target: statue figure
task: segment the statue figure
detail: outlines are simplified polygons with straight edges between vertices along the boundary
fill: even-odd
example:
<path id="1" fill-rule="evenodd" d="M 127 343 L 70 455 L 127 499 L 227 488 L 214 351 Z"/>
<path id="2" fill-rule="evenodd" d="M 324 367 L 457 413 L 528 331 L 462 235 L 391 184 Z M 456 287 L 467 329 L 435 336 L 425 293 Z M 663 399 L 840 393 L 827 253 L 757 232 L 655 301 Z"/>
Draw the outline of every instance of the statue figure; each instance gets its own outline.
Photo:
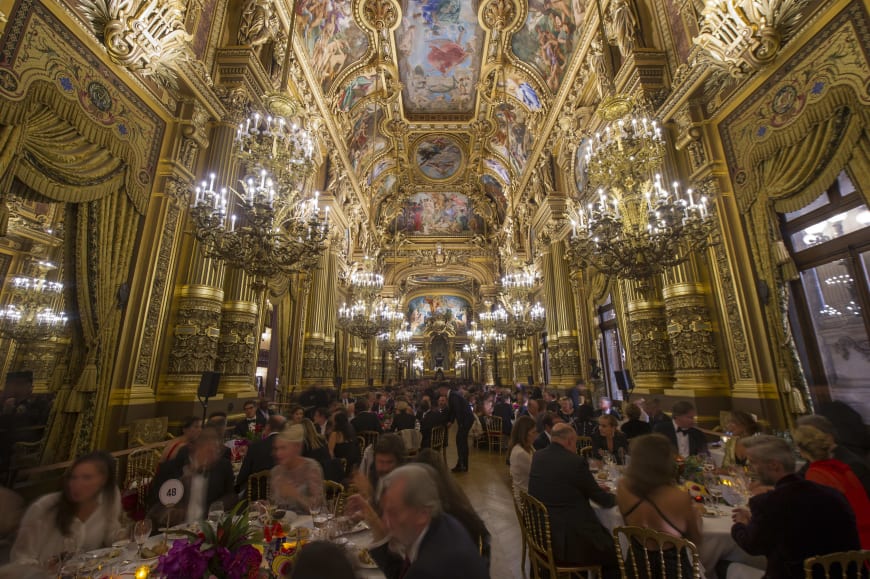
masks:
<path id="1" fill-rule="evenodd" d="M 253 47 L 262 46 L 274 38 L 277 31 L 277 18 L 273 10 L 271 0 L 247 0 L 242 12 L 238 35 L 238 44 L 243 45 L 249 45 Z"/>
<path id="2" fill-rule="evenodd" d="M 627 57 L 633 50 L 639 31 L 638 18 L 634 7 L 631 0 L 612 0 L 609 13 L 605 23 L 607 31 L 608 38 L 612 44 L 616 44 L 623 58 Z"/>

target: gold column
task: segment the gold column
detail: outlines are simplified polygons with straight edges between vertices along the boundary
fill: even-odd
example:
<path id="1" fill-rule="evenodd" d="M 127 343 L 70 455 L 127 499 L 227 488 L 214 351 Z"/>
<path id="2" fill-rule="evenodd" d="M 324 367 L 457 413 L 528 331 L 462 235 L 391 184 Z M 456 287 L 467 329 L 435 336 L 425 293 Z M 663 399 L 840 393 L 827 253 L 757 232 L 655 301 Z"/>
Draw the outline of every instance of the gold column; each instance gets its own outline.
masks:
<path id="1" fill-rule="evenodd" d="M 621 282 L 627 299 L 629 349 L 632 373 L 637 393 L 662 393 L 665 388 L 670 388 L 673 382 L 673 367 L 668 343 L 667 322 L 658 279 L 649 280 L 648 286 L 642 290 L 638 282 L 630 281 Z"/>
<path id="2" fill-rule="evenodd" d="M 309 312 L 304 343 L 301 384 L 305 386 L 331 382 L 334 374 L 334 334 L 336 310 L 337 282 L 337 260 L 334 251 L 328 250 L 321 255 L 317 270 L 313 272 L 313 281 L 308 303 Z"/>
<path id="3" fill-rule="evenodd" d="M 557 241 L 551 247 L 552 266 L 554 275 L 555 303 L 547 310 L 556 310 L 558 317 L 557 335 L 550 334 L 550 346 L 551 352 L 555 346 L 558 356 L 551 355 L 551 359 L 556 358 L 560 370 L 560 378 L 559 383 L 567 387 L 574 385 L 576 381 L 582 377 L 577 335 L 577 323 L 574 308 L 574 301 L 571 289 L 570 273 L 565 256 L 565 248 L 563 242 Z M 554 369 L 557 364 L 553 363 Z"/>
<path id="4" fill-rule="evenodd" d="M 218 352 L 217 368 L 222 374 L 219 392 L 229 399 L 255 395 L 256 391 L 254 380 L 260 331 L 259 322 L 259 309 L 257 292 L 253 289 L 251 277 L 242 270 L 231 268 L 226 276 Z"/>

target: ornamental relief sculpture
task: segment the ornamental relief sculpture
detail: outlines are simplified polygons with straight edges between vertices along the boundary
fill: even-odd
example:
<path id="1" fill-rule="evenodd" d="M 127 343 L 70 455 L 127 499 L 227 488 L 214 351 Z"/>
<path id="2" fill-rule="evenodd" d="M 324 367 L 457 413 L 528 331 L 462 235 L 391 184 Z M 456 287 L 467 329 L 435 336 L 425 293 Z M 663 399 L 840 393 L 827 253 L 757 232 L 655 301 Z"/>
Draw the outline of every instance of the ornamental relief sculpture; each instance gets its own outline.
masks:
<path id="1" fill-rule="evenodd" d="M 719 366 L 712 334 L 712 325 L 709 319 L 709 315 L 706 306 L 695 306 L 668 308 L 668 319 L 667 330 L 674 370 L 716 370 Z"/>
<path id="2" fill-rule="evenodd" d="M 629 332 L 631 347 L 632 368 L 635 373 L 646 372 L 669 372 L 673 369 L 668 342 L 668 336 L 665 319 L 659 316 L 648 318 L 629 320 Z"/>
<path id="3" fill-rule="evenodd" d="M 237 317 L 241 319 L 232 319 L 237 316 L 225 314 L 221 328 L 221 336 L 218 349 L 218 370 L 225 376 L 238 376 L 253 377 L 255 368 L 255 357 L 257 344 L 256 319 L 243 319 L 243 315 Z"/>
<path id="4" fill-rule="evenodd" d="M 206 300 L 191 298 L 184 300 L 179 312 L 169 362 L 169 374 L 198 374 L 209 371 L 214 371 L 217 357 L 221 318 L 220 304 Z"/>

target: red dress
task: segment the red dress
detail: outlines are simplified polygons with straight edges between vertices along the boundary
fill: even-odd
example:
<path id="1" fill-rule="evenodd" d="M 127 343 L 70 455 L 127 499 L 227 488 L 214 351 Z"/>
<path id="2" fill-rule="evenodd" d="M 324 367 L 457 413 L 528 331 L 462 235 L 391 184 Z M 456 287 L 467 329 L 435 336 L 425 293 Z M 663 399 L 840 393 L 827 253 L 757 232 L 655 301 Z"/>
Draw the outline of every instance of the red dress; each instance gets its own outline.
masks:
<path id="1" fill-rule="evenodd" d="M 806 474 L 806 479 L 821 484 L 834 488 L 843 493 L 850 504 L 855 514 L 862 549 L 870 549 L 870 499 L 859 480 L 849 466 L 837 459 L 829 459 L 812 462 Z"/>

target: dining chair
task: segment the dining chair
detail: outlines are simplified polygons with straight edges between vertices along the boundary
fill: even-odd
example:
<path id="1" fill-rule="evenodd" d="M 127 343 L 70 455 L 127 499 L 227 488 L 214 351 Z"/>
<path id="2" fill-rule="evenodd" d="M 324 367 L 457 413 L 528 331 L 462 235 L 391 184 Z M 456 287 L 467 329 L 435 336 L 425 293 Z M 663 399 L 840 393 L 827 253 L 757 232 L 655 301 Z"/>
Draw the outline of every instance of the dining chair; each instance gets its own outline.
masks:
<path id="1" fill-rule="evenodd" d="M 823 576 L 825 579 L 866 578 L 870 573 L 870 550 L 854 550 L 807 558 L 804 562 L 804 573 L 805 579 L 816 579 Z M 822 576 L 819 571 L 824 572 Z"/>
<path id="2" fill-rule="evenodd" d="M 248 503 L 251 504 L 258 500 L 269 500 L 270 496 L 270 484 L 271 470 L 264 470 L 253 474 L 248 478 L 247 485 L 247 495 Z"/>
<path id="3" fill-rule="evenodd" d="M 378 440 L 380 435 L 377 431 L 362 431 L 357 433 L 357 437 L 358 443 L 360 447 L 360 455 L 364 454 L 366 448 L 370 445 L 374 447 Z"/>
<path id="4" fill-rule="evenodd" d="M 329 512 L 336 515 L 336 516 L 343 511 L 345 496 L 345 488 L 342 484 L 328 480 L 324 480 L 323 483 L 324 496 Z"/>
<path id="5" fill-rule="evenodd" d="M 145 479 L 150 480 L 154 475 L 156 471 L 159 459 L 159 451 L 155 449 L 138 449 L 129 453 L 127 457 L 126 471 L 125 488 L 133 488 L 131 485 L 133 481 L 139 481 Z"/>
<path id="6" fill-rule="evenodd" d="M 445 426 L 441 425 L 433 427 L 430 437 L 430 446 L 433 451 L 440 452 L 445 463 L 445 465 L 447 460 L 446 456 L 447 436 L 447 430 Z"/>
<path id="7" fill-rule="evenodd" d="M 512 486 L 512 498 L 521 533 L 521 560 L 520 560 L 523 576 L 526 577 L 526 562 L 528 549 L 528 545 L 522 510 L 520 494 L 521 489 L 513 485 Z"/>
<path id="8" fill-rule="evenodd" d="M 589 459 L 594 458 L 594 448 L 591 446 L 585 446 L 583 447 L 578 447 L 577 451 L 579 455 L 585 458 Z"/>
<path id="9" fill-rule="evenodd" d="M 520 501 L 520 511 L 523 518 L 523 530 L 526 537 L 531 568 L 534 579 L 554 578 L 565 575 L 569 576 L 580 576 L 584 573 L 587 578 L 594 577 L 601 577 L 601 567 L 597 565 L 584 566 L 580 565 L 568 565 L 556 561 L 553 550 L 551 530 L 549 514 L 545 505 L 522 490 L 518 490 Z"/>
<path id="10" fill-rule="evenodd" d="M 500 456 L 504 450 L 503 439 L 503 421 L 501 417 L 495 416 L 482 417 L 484 430 L 485 441 L 486 441 L 488 450 L 492 451 L 494 442 L 496 445 Z"/>
<path id="11" fill-rule="evenodd" d="M 614 539 L 616 546 L 627 545 L 625 554 L 621 547 L 616 549 L 620 572 L 622 579 L 702 579 L 698 550 L 695 544 L 688 540 L 650 529 L 632 526 L 620 526 L 613 530 Z M 688 562 L 691 569 L 684 572 L 683 563 Z M 677 557 L 667 557 L 671 553 L 675 553 Z"/>
<path id="12" fill-rule="evenodd" d="M 589 436 L 578 436 L 577 439 L 576 446 L 578 454 L 580 454 L 580 451 L 585 448 L 592 448 L 592 438 Z"/>

